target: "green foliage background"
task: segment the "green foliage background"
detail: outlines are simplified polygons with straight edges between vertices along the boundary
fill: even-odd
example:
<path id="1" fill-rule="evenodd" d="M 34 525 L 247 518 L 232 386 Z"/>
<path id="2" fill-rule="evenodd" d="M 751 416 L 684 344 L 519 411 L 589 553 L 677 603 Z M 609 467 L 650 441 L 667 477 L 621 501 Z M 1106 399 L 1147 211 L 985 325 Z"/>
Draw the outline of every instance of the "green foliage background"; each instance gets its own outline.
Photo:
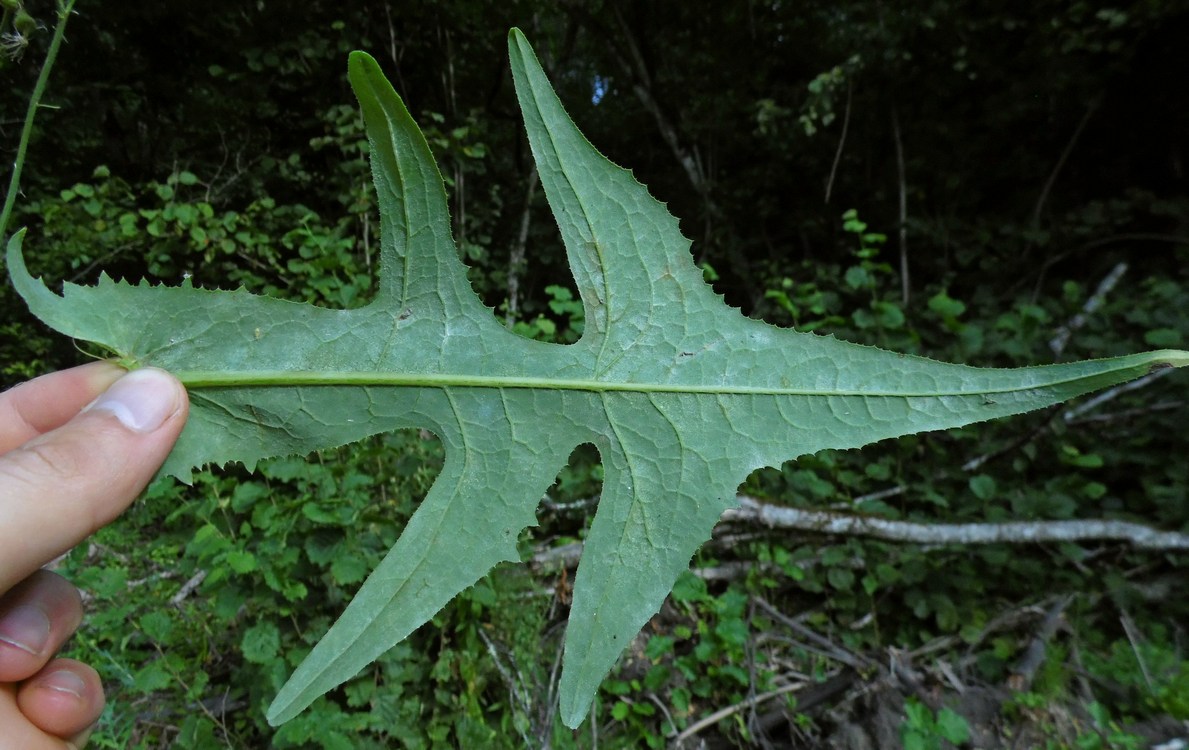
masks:
<path id="1" fill-rule="evenodd" d="M 891 10 L 871 3 L 726 4 L 505 2 L 281 3 L 79 3 L 33 142 L 16 224 L 30 226 L 26 254 L 34 274 L 91 283 L 101 266 L 114 274 L 258 291 L 333 306 L 358 306 L 372 293 L 376 225 L 362 127 L 345 80 L 346 52 L 360 47 L 377 55 L 425 131 L 451 191 L 453 226 L 479 294 L 525 336 L 573 341 L 582 326 L 557 233 L 534 179 L 504 59 L 506 29 L 524 27 L 579 127 L 614 161 L 629 166 L 681 220 L 699 261 L 729 302 L 770 321 L 947 360 L 1006 367 L 1054 360 L 1048 341 L 1085 306 L 1097 286 L 1120 262 L 1129 270 L 1058 355 L 1065 360 L 1187 344 L 1189 203 L 1185 173 L 1189 100 L 1175 93 L 1189 74 L 1182 47 L 1189 21 L 1184 4 L 1140 2 L 1108 9 L 1082 3 L 917 3 Z M 402 433 L 314 457 L 204 475 L 193 489 L 165 483 L 65 564 L 93 599 L 73 654 L 96 664 L 109 684 L 110 707 L 93 741 L 98 747 L 443 747 L 592 746 L 592 730 L 563 731 L 549 708 L 571 571 L 545 566 L 500 569 L 361 676 L 276 733 L 265 726 L 262 709 L 395 537 L 432 480 L 441 452 L 429 435 Z M 1189 666 L 1185 658 L 1185 554 L 1138 553 L 1116 544 L 935 549 L 730 527 L 698 555 L 696 567 L 740 572 L 728 581 L 689 575 L 604 688 L 594 722 L 600 747 L 654 745 L 709 713 L 768 689 L 792 671 L 825 680 L 839 663 L 779 640 L 782 625 L 756 603 L 761 597 L 854 653 L 871 657 L 956 636 L 945 654 L 970 684 L 1003 685 L 1039 622 L 998 628 L 1000 615 L 1063 593 L 1075 596 L 1035 683 L 1003 721 L 1036 725 L 1047 739 L 1128 737 L 1128 722 L 1189 715 Z M 945 522 L 1116 517 L 1189 532 L 1184 376 L 1172 376 L 1067 422 L 1058 412 L 813 457 L 752 476 L 743 491 L 776 503 L 844 508 L 889 487 L 903 492 L 858 503 L 860 512 Z M 0 290 L 0 376 L 8 383 L 80 361 L 81 354 L 34 323 L 7 286 Z M 523 540 L 524 556 L 582 538 L 588 499 L 598 494 L 598 457 L 579 452 L 541 511 L 542 526 Z M 31 33 L 24 58 L 0 67 L 0 145 L 10 151 L 49 31 Z M 764 735 L 821 738 L 829 721 L 811 711 L 773 730 L 740 712 L 711 730 L 728 744 L 759 745 Z M 905 713 L 904 741 L 946 724 L 918 706 Z M 908 242 L 909 298 L 901 292 L 899 231 Z M 1073 730 L 1052 718 L 1063 705 L 1086 716 Z M 906 221 L 901 225 L 897 141 L 903 154 Z M 52 25 L 51 2 L 27 2 L 30 13 Z M 200 571 L 206 575 L 189 595 L 170 602 Z M 977 456 L 995 457 L 971 472 L 961 466 Z"/>

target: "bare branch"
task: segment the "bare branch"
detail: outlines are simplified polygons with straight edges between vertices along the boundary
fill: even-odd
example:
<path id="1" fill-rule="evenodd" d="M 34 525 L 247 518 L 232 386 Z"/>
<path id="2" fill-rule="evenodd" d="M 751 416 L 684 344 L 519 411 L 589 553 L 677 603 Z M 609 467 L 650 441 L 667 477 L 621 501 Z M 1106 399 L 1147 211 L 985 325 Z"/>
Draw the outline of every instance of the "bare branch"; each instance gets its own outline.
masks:
<path id="1" fill-rule="evenodd" d="M 583 542 L 574 542 L 557 547 L 541 549 L 535 552 L 528 562 L 533 568 L 547 570 L 561 568 L 572 569 L 578 566 L 584 547 Z M 770 564 L 754 563 L 750 561 L 729 561 L 713 567 L 699 568 L 693 571 L 697 577 L 707 581 L 731 581 L 746 577 L 753 569 L 765 573 L 774 573 L 779 570 L 777 566 Z"/>
<path id="2" fill-rule="evenodd" d="M 885 489 L 865 494 L 854 499 L 850 504 L 856 506 L 866 502 L 871 502 L 901 495 L 907 490 L 902 486 L 894 486 Z"/>
<path id="3" fill-rule="evenodd" d="M 825 203 L 829 204 L 831 196 L 834 182 L 848 133 L 850 119 L 852 108 L 852 101 L 853 87 L 849 79 L 847 85 L 847 97 L 843 123 L 839 141 L 829 175 L 825 190 Z"/>
<path id="4" fill-rule="evenodd" d="M 544 568 L 556 568 L 563 567 L 569 569 L 577 566 L 583 550 L 584 544 L 580 541 L 538 551 L 531 558 L 530 563 L 533 567 Z"/>
<path id="5" fill-rule="evenodd" d="M 896 157 L 898 184 L 898 238 L 902 299 L 902 304 L 907 305 L 909 301 L 910 280 L 909 275 L 907 233 L 907 196 L 906 173 L 901 132 L 897 109 L 893 102 L 891 115 Z"/>
<path id="6" fill-rule="evenodd" d="M 1032 544 L 1097 540 L 1126 542 L 1140 549 L 1163 550 L 1189 550 L 1189 534 L 1160 530 L 1138 523 L 1105 519 L 1044 520 L 995 523 L 937 524 L 903 521 L 833 511 L 800 509 L 769 504 L 745 495 L 738 495 L 739 506 L 723 512 L 720 521 L 761 525 L 769 528 L 795 530 L 821 534 L 870 537 L 896 542 L 930 545 Z M 576 568 L 583 551 L 582 541 L 537 551 L 528 562 L 535 568 Z M 731 580 L 745 575 L 755 565 L 751 563 L 727 563 L 714 567 L 692 571 L 704 580 Z"/>
<path id="7" fill-rule="evenodd" d="M 1031 219 L 1031 227 L 1038 230 L 1044 206 L 1060 173 L 1067 162 L 1087 124 L 1102 102 L 1102 97 L 1098 96 L 1091 100 L 1086 110 L 1062 152 L 1056 164 L 1047 179 L 1036 202 Z"/>
<path id="8" fill-rule="evenodd" d="M 751 600 L 769 616 L 786 627 L 816 644 L 825 651 L 821 652 L 828 657 L 859 671 L 872 665 L 869 659 L 846 649 L 838 645 L 806 626 L 781 612 L 763 598 L 755 595 Z"/>
<path id="9" fill-rule="evenodd" d="M 1127 409 L 1116 412 L 1079 417 L 1072 417 L 1066 418 L 1066 423 L 1070 425 L 1077 425 L 1089 423 L 1106 423 L 1131 419 L 1151 413 L 1185 408 L 1188 402 L 1182 401 L 1161 401 L 1146 407 Z"/>
<path id="10" fill-rule="evenodd" d="M 1085 324 L 1089 316 L 1100 308 L 1107 294 L 1111 292 L 1128 269 L 1127 263 L 1118 263 L 1099 284 L 1095 292 L 1087 301 L 1080 312 L 1059 329 L 1049 345 L 1056 357 L 1063 351 L 1071 336 Z M 1064 411 L 1061 416 L 1066 424 L 1071 425 L 1096 419 L 1081 416 L 1110 401 L 1125 392 L 1147 386 L 1168 372 L 1164 370 L 1159 370 L 1136 380 L 1110 389 L 1079 405 Z M 1052 428 L 1052 420 L 1060 409 L 1051 409 L 1047 418 L 1029 433 L 1021 436 L 1008 445 L 990 453 L 978 456 L 965 462 L 962 467 L 963 471 L 974 471 L 989 461 L 1014 451 L 1022 446 L 1031 442 Z M 1106 416 L 1099 418 L 1103 421 L 1158 410 L 1157 406 L 1146 409 L 1120 413 L 1117 417 Z M 1167 406 L 1160 408 L 1174 408 Z"/>
<path id="11" fill-rule="evenodd" d="M 1154 692 L 1155 690 L 1152 677 L 1140 647 L 1142 639 L 1139 635 L 1136 625 L 1125 609 L 1120 608 L 1120 622 L 1132 648 L 1133 654 L 1139 666 L 1148 690 Z"/>
<path id="12" fill-rule="evenodd" d="M 1063 351 L 1073 333 L 1085 325 L 1088 319 L 1103 303 L 1106 297 L 1113 289 L 1128 269 L 1128 265 L 1124 262 L 1119 262 L 1101 281 L 1095 291 L 1085 303 L 1080 312 L 1059 328 L 1056 334 L 1048 343 L 1055 356 L 1059 356 Z"/>
<path id="13" fill-rule="evenodd" d="M 1063 420 L 1068 424 L 1079 420 L 1082 416 L 1104 404 L 1113 400 L 1124 393 L 1143 388 L 1174 371 L 1170 368 L 1153 371 L 1137 379 L 1111 388 L 1097 395 L 1093 398 L 1075 407 L 1065 411 L 1062 416 Z"/>
<path id="14" fill-rule="evenodd" d="M 977 456 L 964 463 L 961 467 L 963 471 L 970 472 L 995 459 L 1012 452 L 1036 439 L 1051 430 L 1054 417 L 1060 412 L 1061 419 L 1069 426 L 1092 421 L 1107 421 L 1135 416 L 1145 413 L 1180 407 L 1181 402 L 1165 402 L 1148 407 L 1128 410 L 1111 415 L 1102 415 L 1089 417 L 1085 415 L 1127 392 L 1148 386 L 1172 372 L 1172 368 L 1155 371 L 1133 381 L 1116 386 L 1101 393 L 1081 404 L 1063 411 L 1058 407 L 1049 410 L 1049 416 L 1031 431 L 1020 436 L 1009 444 L 995 451 Z"/>
<path id="15" fill-rule="evenodd" d="M 535 167 L 530 173 L 524 198 L 519 229 L 516 240 L 511 251 L 508 264 L 508 278 L 507 282 L 508 298 L 505 323 L 510 326 L 514 323 L 518 315 L 519 307 L 520 274 L 525 264 L 528 237 L 531 221 L 531 209 L 539 179 L 539 175 Z"/>
<path id="16" fill-rule="evenodd" d="M 1052 255 L 1045 260 L 1037 274 L 1032 295 L 1033 302 L 1039 298 L 1043 286 L 1048 273 L 1053 267 L 1071 257 L 1089 250 L 1113 244 L 1136 242 L 1145 242 L 1177 244 L 1189 244 L 1189 236 L 1157 233 L 1122 233 L 1098 238 L 1077 247 Z M 1025 277 L 1021 277 L 1021 283 Z"/>
<path id="17" fill-rule="evenodd" d="M 613 7 L 615 21 L 623 43 L 627 49 L 626 57 L 615 45 L 608 47 L 616 62 L 632 82 L 632 90 L 643 107 L 652 117 L 662 138 L 684 171 L 688 180 L 702 199 L 709 213 L 717 213 L 718 209 L 711 199 L 709 183 L 695 154 L 682 144 L 677 127 L 653 94 L 651 75 L 632 30 L 618 9 Z"/>
<path id="18" fill-rule="evenodd" d="M 702 202 L 703 245 L 709 247 L 713 239 L 715 223 L 723 217 L 724 212 L 714 196 L 713 182 L 696 143 L 684 142 L 678 116 L 672 115 L 658 98 L 642 44 L 649 38 L 637 34 L 625 18 L 617 5 L 610 4 L 611 27 L 603 23 L 606 12 L 597 16 L 588 11 L 582 3 L 572 2 L 565 5 L 571 12 L 583 18 L 587 27 L 600 33 L 604 37 L 606 49 L 612 60 L 623 72 L 641 106 L 652 118 L 662 139 L 683 171 L 689 183 Z M 745 253 L 738 252 L 736 246 L 729 244 L 723 247 L 729 255 L 729 263 L 742 280 L 756 303 L 762 296 L 762 292 L 757 291 L 752 265 Z M 699 262 L 705 253 L 704 249 L 699 255 Z"/>
<path id="19" fill-rule="evenodd" d="M 198 588 L 208 575 L 207 571 L 203 569 L 199 569 L 178 591 L 170 600 L 170 604 L 177 607 Z"/>
<path id="20" fill-rule="evenodd" d="M 1062 621 L 1062 614 L 1074 600 L 1073 594 L 1055 600 L 1047 611 L 1039 629 L 1026 650 L 1015 666 L 1009 680 L 1009 685 L 1018 692 L 1024 692 L 1030 689 L 1036 672 L 1045 661 L 1048 643 L 1056 633 Z"/>
<path id="21" fill-rule="evenodd" d="M 533 703 L 522 676 L 518 674 L 514 677 L 509 669 L 504 663 L 496 646 L 486 633 L 483 628 L 477 628 L 478 633 L 504 682 L 512 701 L 524 716 L 531 716 Z M 526 747 L 532 747 L 533 743 L 529 739 L 525 727 L 520 727 L 520 733 Z"/>
<path id="22" fill-rule="evenodd" d="M 784 507 L 768 504 L 740 494 L 737 499 L 741 507 L 727 510 L 721 520 L 762 524 L 771 528 L 792 529 L 828 534 L 872 537 L 899 542 L 939 545 L 1007 543 L 1022 544 L 1084 541 L 1093 539 L 1123 541 L 1140 548 L 1189 550 L 1189 535 L 1176 532 L 1158 530 L 1141 524 L 1123 521 L 1093 519 L 1058 521 L 1031 521 L 996 523 L 930 524 Z"/>
<path id="23" fill-rule="evenodd" d="M 691 725 L 675 737 L 672 746 L 680 748 L 685 741 L 722 720 L 730 716 L 782 695 L 804 688 L 809 683 L 803 682 L 794 682 L 776 689 L 760 694 L 736 704 L 721 709 L 703 718 Z"/>

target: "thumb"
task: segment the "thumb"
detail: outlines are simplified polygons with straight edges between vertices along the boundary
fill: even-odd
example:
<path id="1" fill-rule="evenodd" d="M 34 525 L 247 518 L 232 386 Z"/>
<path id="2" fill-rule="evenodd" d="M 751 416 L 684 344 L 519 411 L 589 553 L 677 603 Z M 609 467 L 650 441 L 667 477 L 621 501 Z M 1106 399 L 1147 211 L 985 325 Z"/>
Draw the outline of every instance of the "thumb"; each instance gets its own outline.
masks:
<path id="1" fill-rule="evenodd" d="M 44 564 L 63 553 L 121 513 L 145 487 L 167 455 L 181 431 L 188 411 L 188 402 L 184 388 L 174 377 L 159 369 L 146 368 L 124 375 L 70 421 L 0 456 L 0 592 L 6 590 Z"/>

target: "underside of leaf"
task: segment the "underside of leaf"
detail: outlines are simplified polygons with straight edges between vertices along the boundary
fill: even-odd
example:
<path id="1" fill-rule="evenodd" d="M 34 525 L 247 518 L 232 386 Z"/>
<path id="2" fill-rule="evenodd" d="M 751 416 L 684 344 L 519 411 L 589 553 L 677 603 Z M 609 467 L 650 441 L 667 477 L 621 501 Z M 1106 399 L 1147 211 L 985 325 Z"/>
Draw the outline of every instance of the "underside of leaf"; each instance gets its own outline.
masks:
<path id="1" fill-rule="evenodd" d="M 452 238 L 443 182 L 423 136 L 373 58 L 353 52 L 348 72 L 365 117 L 381 217 L 380 290 L 371 305 L 355 310 L 331 310 L 232 291 L 127 284 L 103 277 L 94 288 L 66 284 L 61 297 L 27 274 L 19 234 L 6 253 L 13 283 L 37 316 L 64 334 L 103 345 L 132 365 L 164 367 L 178 375 L 191 391 L 192 417 L 162 471 L 188 482 L 197 466 L 313 452 L 407 426 L 434 430 L 447 449 L 444 469 L 398 541 L 278 695 L 267 718 L 281 724 L 372 662 L 501 561 L 516 561 L 518 533 L 535 523 L 536 506 L 576 445 L 595 444 L 604 464 L 604 487 L 576 579 L 560 689 L 562 718 L 572 728 L 583 721 L 600 683 L 637 630 L 654 614 L 749 472 L 825 448 L 851 448 L 891 437 L 958 426 L 1033 410 L 1142 375 L 1154 367 L 1189 365 L 1189 352 L 1162 351 L 1105 360 L 1007 370 L 946 364 L 773 327 L 733 311 L 704 283 L 675 220 L 628 172 L 610 163 L 590 145 L 567 116 L 523 35 L 514 29 L 509 38 L 512 71 L 532 150 L 586 312 L 583 339 L 569 346 L 531 341 L 508 332 L 472 291 Z"/>

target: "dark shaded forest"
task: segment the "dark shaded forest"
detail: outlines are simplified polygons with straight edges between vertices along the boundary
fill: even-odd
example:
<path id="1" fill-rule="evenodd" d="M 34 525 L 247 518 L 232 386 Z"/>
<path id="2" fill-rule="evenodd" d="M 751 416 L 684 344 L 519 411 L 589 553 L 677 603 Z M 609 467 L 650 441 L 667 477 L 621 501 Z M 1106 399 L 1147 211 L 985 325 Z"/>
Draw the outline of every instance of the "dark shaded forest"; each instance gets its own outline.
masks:
<path id="1" fill-rule="evenodd" d="M 557 229 L 535 174 L 507 69 L 507 29 L 519 26 L 531 40 L 569 113 L 597 149 L 629 169 L 679 218 L 699 266 L 732 306 L 776 324 L 948 361 L 1005 367 L 1108 356 L 1189 344 L 1189 3 L 1140 0 L 1110 7 L 1078 2 L 462 2 L 82 2 L 72 18 L 32 138 L 13 227 L 28 227 L 24 253 L 35 276 L 90 283 L 103 271 L 115 277 L 248 290 L 335 307 L 360 306 L 375 289 L 378 219 L 362 122 L 345 77 L 347 53 L 362 48 L 376 57 L 425 133 L 447 185 L 455 238 L 477 292 L 514 331 L 544 340 L 574 342 L 583 322 Z M 599 490 L 598 454 L 579 451 L 539 510 L 540 526 L 522 540 L 524 565 L 500 567 L 375 665 L 278 731 L 264 724 L 263 708 L 399 533 L 443 460 L 432 435 L 401 432 L 308 458 L 206 472 L 191 487 L 159 482 L 131 512 L 63 564 L 86 594 L 90 613 L 71 654 L 95 664 L 108 683 L 109 705 L 92 747 L 713 747 L 1021 747 L 1138 748 L 1189 735 L 1189 644 L 1185 549 L 1148 549 L 1122 539 L 964 545 L 944 536 L 922 543 L 770 527 L 742 513 L 724 522 L 607 681 L 587 725 L 572 733 L 555 716 L 557 661 L 578 545 Z M 739 491 L 753 503 L 938 525 L 1115 520 L 1189 534 L 1187 379 L 1160 374 L 1048 412 L 814 456 L 754 474 Z M 38 29 L 2 28 L 0 143 L 8 166 L 56 17 L 50 0 L 26 1 Z M 0 285 L 0 377 L 5 385 L 82 361 L 88 354 L 40 326 L 7 284 Z"/>

